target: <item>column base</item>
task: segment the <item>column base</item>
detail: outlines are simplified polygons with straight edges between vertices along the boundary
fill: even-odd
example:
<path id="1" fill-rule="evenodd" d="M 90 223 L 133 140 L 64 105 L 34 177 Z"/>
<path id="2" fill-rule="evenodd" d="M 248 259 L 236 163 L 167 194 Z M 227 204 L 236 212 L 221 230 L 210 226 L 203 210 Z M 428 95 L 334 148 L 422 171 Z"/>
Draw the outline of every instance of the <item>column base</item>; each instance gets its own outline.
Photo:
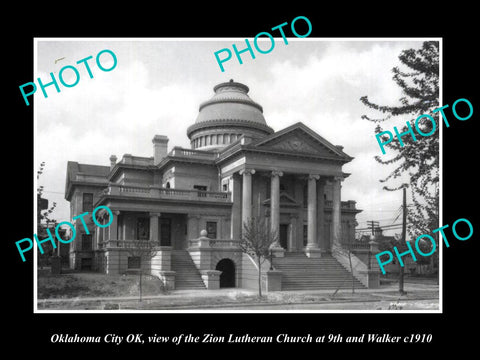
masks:
<path id="1" fill-rule="evenodd" d="M 204 283 L 207 289 L 219 289 L 220 287 L 220 277 L 221 271 L 215 270 L 205 270 L 201 271 L 201 276 Z"/>
<path id="2" fill-rule="evenodd" d="M 282 279 L 282 271 L 276 270 L 268 270 L 266 274 L 266 290 L 267 292 L 274 291 L 281 291 Z"/>
<path id="3" fill-rule="evenodd" d="M 273 256 L 276 257 L 284 257 L 285 249 L 279 246 L 277 247 L 272 247 L 271 250 Z"/>
<path id="4" fill-rule="evenodd" d="M 307 247 L 304 248 L 305 255 L 310 258 L 320 258 L 322 253 L 322 251 L 320 248 L 316 247 L 308 247 L 308 244 Z"/>
<path id="5" fill-rule="evenodd" d="M 175 278 L 176 272 L 174 271 L 156 271 L 154 275 L 155 276 L 159 277 L 162 282 L 164 286 L 165 290 L 174 290 L 175 288 Z"/>
<path id="6" fill-rule="evenodd" d="M 365 275 L 366 275 L 367 281 L 367 285 L 366 283 L 367 288 L 372 289 L 376 289 L 380 287 L 380 270 L 376 270 L 372 269 L 374 270 L 359 271 L 360 274 Z"/>

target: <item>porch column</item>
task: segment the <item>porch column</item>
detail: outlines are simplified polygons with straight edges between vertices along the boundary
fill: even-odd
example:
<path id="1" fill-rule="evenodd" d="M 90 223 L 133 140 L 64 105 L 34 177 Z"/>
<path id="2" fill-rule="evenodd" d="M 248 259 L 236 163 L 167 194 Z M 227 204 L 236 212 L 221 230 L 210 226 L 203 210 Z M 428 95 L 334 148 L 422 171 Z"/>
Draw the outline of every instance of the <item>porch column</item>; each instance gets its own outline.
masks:
<path id="1" fill-rule="evenodd" d="M 333 198 L 332 221 L 332 242 L 331 246 L 336 247 L 340 247 L 341 241 L 341 181 L 343 181 L 343 177 L 339 176 L 335 176 L 333 183 Z"/>
<path id="2" fill-rule="evenodd" d="M 271 212 L 271 223 L 270 225 L 272 234 L 277 234 L 277 241 L 273 245 L 273 247 L 280 247 L 279 239 L 280 227 L 280 177 L 283 176 L 283 172 L 275 170 L 271 172 L 271 194 L 270 198 Z"/>
<path id="3" fill-rule="evenodd" d="M 317 241 L 317 180 L 319 179 L 319 175 L 314 174 L 310 174 L 308 178 L 308 197 L 307 218 L 308 224 L 307 241 L 307 245 L 305 249 L 305 252 L 308 257 L 320 257 L 320 252 Z"/>
<path id="4" fill-rule="evenodd" d="M 239 175 L 235 173 L 232 175 L 233 181 L 233 188 L 231 189 L 232 195 L 232 200 L 231 225 L 231 240 L 239 240 L 242 232 L 243 226 L 241 223 L 242 216 L 241 215 L 242 206 L 241 193 L 241 180 Z"/>
<path id="5" fill-rule="evenodd" d="M 120 211 L 116 211 L 114 210 L 112 211 L 113 215 L 112 221 L 109 227 L 108 226 L 109 232 L 109 240 L 119 240 L 118 237 L 118 217 L 120 213 Z"/>
<path id="6" fill-rule="evenodd" d="M 160 244 L 159 229 L 159 219 L 160 213 L 150 213 L 150 235 L 149 240 L 159 245 Z"/>
<path id="7" fill-rule="evenodd" d="M 298 218 L 299 218 L 298 214 L 291 214 L 290 217 L 289 246 L 289 251 L 293 252 L 297 251 L 297 245 L 296 241 L 298 232 Z"/>
<path id="8" fill-rule="evenodd" d="M 325 210 L 324 212 L 325 202 L 324 194 L 325 186 L 325 178 L 321 178 L 317 183 L 317 243 L 322 252 L 328 252 L 330 248 L 329 247 L 329 240 L 325 238 L 325 225 L 324 227 L 325 219 Z"/>
<path id="9" fill-rule="evenodd" d="M 240 171 L 240 175 L 244 176 L 243 177 L 242 182 L 242 223 L 241 228 L 243 234 L 243 227 L 246 222 L 252 217 L 252 175 L 256 173 L 254 169 L 245 169 Z"/>
<path id="10" fill-rule="evenodd" d="M 108 239 L 106 235 L 107 228 L 105 227 L 104 226 L 101 230 L 101 235 L 102 241 L 104 241 L 108 240 Z M 103 225 L 106 223 L 104 218 L 102 217 L 99 222 Z"/>
<path id="11" fill-rule="evenodd" d="M 95 230 L 95 241 L 97 248 L 101 247 L 99 245 L 99 243 L 103 241 L 102 240 L 100 234 L 100 228 L 96 227 Z M 74 248 L 75 250 L 78 248 Z"/>
<path id="12" fill-rule="evenodd" d="M 187 217 L 187 234 L 188 240 L 192 240 L 196 239 L 200 236 L 200 232 L 199 225 L 200 216 L 195 214 L 189 214 Z"/>

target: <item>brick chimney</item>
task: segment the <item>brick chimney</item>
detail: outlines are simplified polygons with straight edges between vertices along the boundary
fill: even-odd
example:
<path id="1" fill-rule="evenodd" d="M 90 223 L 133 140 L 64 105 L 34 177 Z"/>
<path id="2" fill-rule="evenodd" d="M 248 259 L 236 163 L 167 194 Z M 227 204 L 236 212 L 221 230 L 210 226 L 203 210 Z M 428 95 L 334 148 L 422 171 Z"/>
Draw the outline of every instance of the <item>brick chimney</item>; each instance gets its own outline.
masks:
<path id="1" fill-rule="evenodd" d="M 154 165 L 158 165 L 167 155 L 168 146 L 168 142 L 169 140 L 167 136 L 163 135 L 155 135 L 153 139 L 152 140 L 154 151 Z"/>
<path id="2" fill-rule="evenodd" d="M 117 158 L 115 155 L 111 155 L 110 158 L 110 169 L 111 171 L 116 164 Z"/>

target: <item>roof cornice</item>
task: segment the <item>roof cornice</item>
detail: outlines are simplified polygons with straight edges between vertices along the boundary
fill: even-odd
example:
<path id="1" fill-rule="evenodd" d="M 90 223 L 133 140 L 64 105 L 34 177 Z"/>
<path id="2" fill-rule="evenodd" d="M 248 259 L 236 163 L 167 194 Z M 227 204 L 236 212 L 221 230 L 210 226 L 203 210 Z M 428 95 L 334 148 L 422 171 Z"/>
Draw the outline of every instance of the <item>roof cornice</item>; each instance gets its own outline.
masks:
<path id="1" fill-rule="evenodd" d="M 265 135 L 269 135 L 274 133 L 273 129 L 267 125 L 252 121 L 244 119 L 216 119 L 214 120 L 205 121 L 193 124 L 187 128 L 187 137 L 191 138 L 192 133 L 198 130 L 219 127 L 240 127 L 250 129 L 254 129 L 259 130 L 265 133 Z"/>

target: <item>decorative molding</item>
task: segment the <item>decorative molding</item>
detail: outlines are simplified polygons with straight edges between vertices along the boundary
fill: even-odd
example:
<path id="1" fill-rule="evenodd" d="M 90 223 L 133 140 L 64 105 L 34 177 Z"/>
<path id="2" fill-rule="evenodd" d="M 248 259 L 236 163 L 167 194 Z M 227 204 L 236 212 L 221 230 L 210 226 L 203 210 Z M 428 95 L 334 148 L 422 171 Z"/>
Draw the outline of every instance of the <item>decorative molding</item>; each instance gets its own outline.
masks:
<path id="1" fill-rule="evenodd" d="M 272 170 L 270 175 L 272 176 L 270 177 L 282 177 L 284 175 L 283 171 L 277 170 Z"/>
<path id="2" fill-rule="evenodd" d="M 251 106 L 256 108 L 262 112 L 263 114 L 263 107 L 259 104 L 249 98 L 241 97 L 236 97 L 221 95 L 223 97 L 215 97 L 209 100 L 202 102 L 199 107 L 199 111 L 201 111 L 204 107 L 220 103 L 239 103 Z"/>
<path id="3" fill-rule="evenodd" d="M 239 174 L 242 175 L 252 175 L 256 173 L 255 169 L 243 169 L 239 171 Z"/>
<path id="4" fill-rule="evenodd" d="M 308 176 L 308 180 L 318 180 L 320 179 L 320 175 L 316 174 L 309 174 Z"/>
<path id="5" fill-rule="evenodd" d="M 292 132 L 284 134 L 268 142 L 260 144 L 260 147 L 302 153 L 320 155 L 336 156 L 337 154 L 330 149 L 319 141 L 315 139 L 309 140 L 302 132 L 301 134 L 298 129 Z"/>
<path id="6" fill-rule="evenodd" d="M 270 127 L 268 125 L 246 119 L 228 118 L 223 118 L 221 119 L 214 119 L 206 121 L 199 122 L 192 125 L 187 128 L 187 135 L 190 139 L 192 137 L 192 133 L 200 129 L 211 127 L 237 126 L 242 127 L 259 130 L 264 132 L 268 135 L 273 134 L 274 130 Z"/>

